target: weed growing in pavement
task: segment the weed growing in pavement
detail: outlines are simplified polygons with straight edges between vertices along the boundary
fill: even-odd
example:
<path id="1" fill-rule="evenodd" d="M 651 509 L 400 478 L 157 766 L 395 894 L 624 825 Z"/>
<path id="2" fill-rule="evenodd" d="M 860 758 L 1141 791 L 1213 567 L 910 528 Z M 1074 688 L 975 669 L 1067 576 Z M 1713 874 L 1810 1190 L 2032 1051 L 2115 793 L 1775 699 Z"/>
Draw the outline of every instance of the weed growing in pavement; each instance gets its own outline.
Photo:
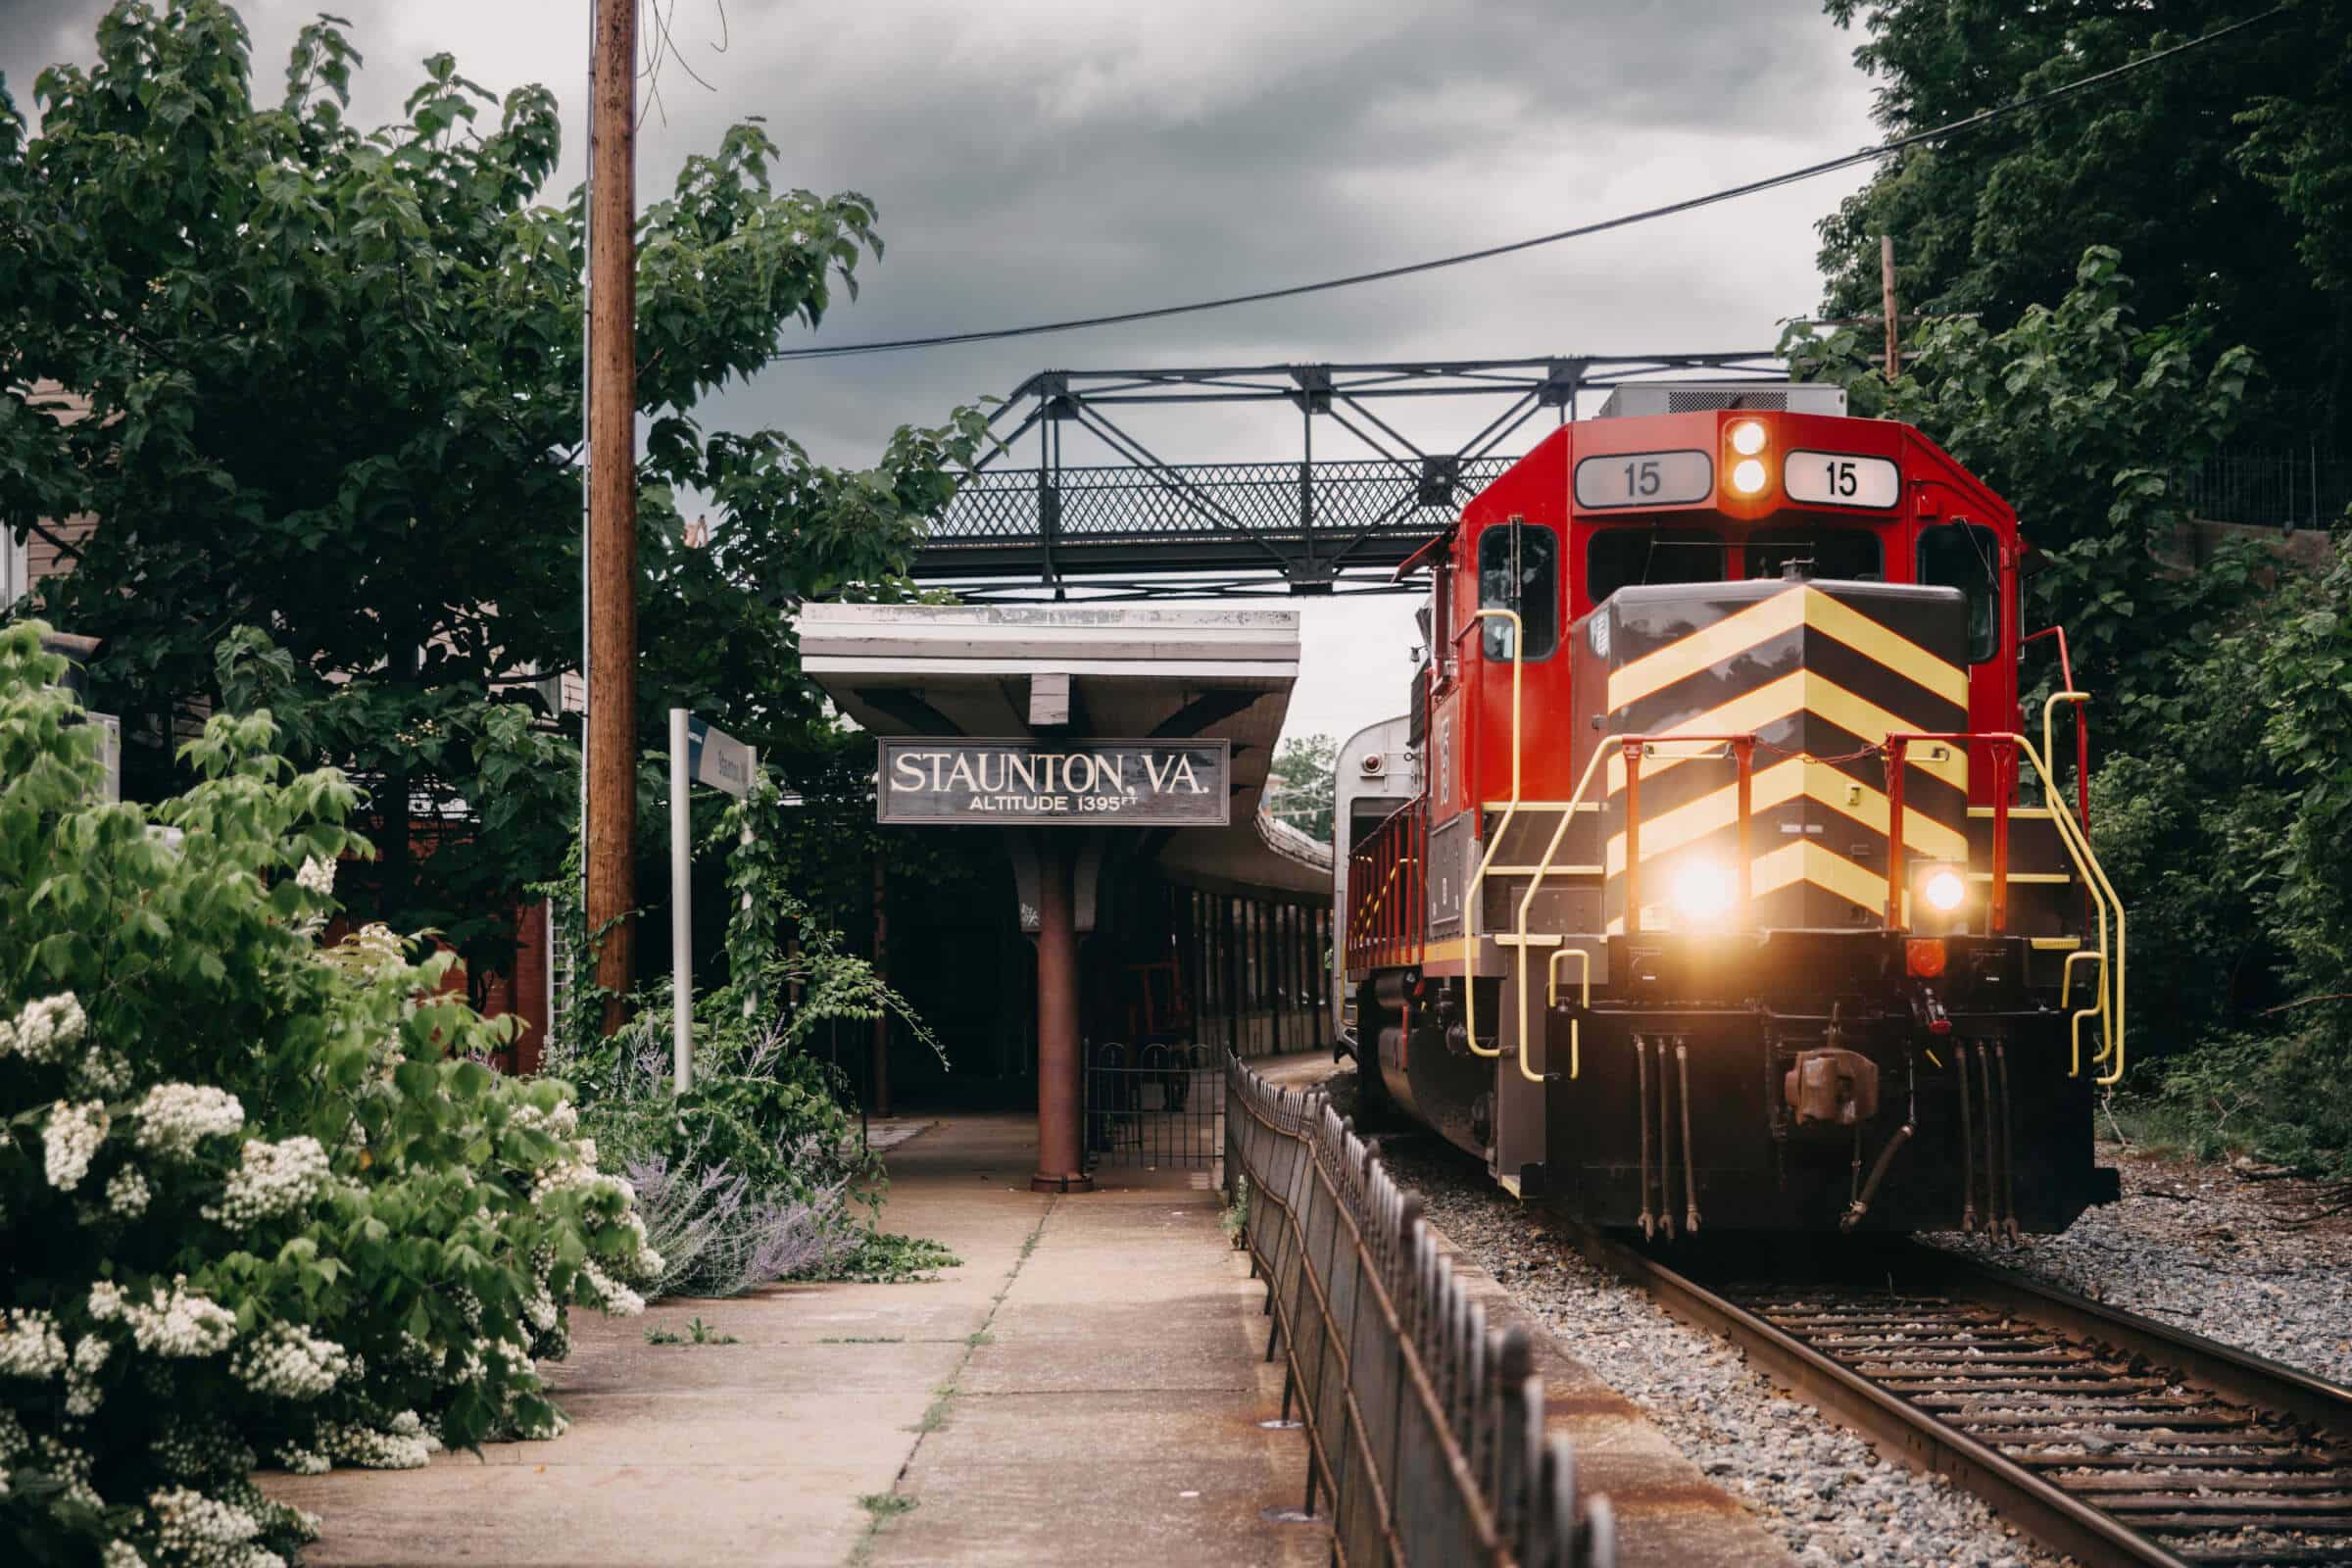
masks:
<path id="1" fill-rule="evenodd" d="M 872 1233 L 862 1238 L 858 1246 L 817 1273 L 803 1277 L 817 1280 L 850 1283 L 887 1284 L 936 1281 L 940 1269 L 960 1266 L 962 1260 L 946 1247 L 928 1240 L 891 1233 Z"/>
<path id="2" fill-rule="evenodd" d="M 1236 1175 L 1233 1200 L 1219 1214 L 1219 1227 L 1237 1250 L 1246 1247 L 1250 1185 L 1247 1175 Z"/>
<path id="3" fill-rule="evenodd" d="M 657 1346 L 696 1345 L 729 1345 L 741 1343 L 738 1337 L 719 1332 L 714 1326 L 707 1324 L 698 1315 L 688 1326 L 684 1333 L 658 1327 L 648 1327 L 645 1332 L 646 1344 Z"/>
<path id="4" fill-rule="evenodd" d="M 934 1390 L 935 1397 L 911 1430 L 918 1435 L 926 1435 L 941 1429 L 945 1425 L 957 1390 L 954 1383 L 940 1386 Z"/>
<path id="5" fill-rule="evenodd" d="M 869 1515 L 869 1525 L 848 1559 L 850 1568 L 862 1568 L 870 1559 L 876 1539 L 887 1522 L 912 1510 L 917 1504 L 918 1498 L 893 1491 L 863 1494 L 858 1498 L 858 1505 Z"/>

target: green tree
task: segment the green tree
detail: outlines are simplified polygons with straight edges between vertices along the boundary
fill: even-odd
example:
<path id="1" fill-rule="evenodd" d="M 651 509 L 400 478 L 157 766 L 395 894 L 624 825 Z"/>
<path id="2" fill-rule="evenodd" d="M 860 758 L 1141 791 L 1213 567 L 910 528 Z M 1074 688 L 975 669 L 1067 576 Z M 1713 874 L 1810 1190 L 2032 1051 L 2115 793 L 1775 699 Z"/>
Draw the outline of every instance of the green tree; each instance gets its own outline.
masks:
<path id="1" fill-rule="evenodd" d="M 1323 843 L 1332 842 L 1334 826 L 1334 777 L 1339 743 L 1329 735 L 1320 733 L 1283 741 L 1271 764 L 1267 810 L 1272 816 Z"/>
<path id="2" fill-rule="evenodd" d="M 95 706 L 124 713 L 129 788 L 155 797 L 185 781 L 172 751 L 206 711 L 269 704 L 299 758 L 346 766 L 388 823 L 416 808 L 450 821 L 437 840 L 374 828 L 382 859 L 351 900 L 361 914 L 444 932 L 481 972 L 505 958 L 509 906 L 560 862 L 575 798 L 576 756 L 534 683 L 577 667 L 583 200 L 546 200 L 559 150 L 557 102 L 535 84 L 495 97 L 434 55 L 398 123 L 366 131 L 344 118 L 358 50 L 331 20 L 303 28 L 274 104 L 256 98 L 244 25 L 220 0 L 119 5 L 98 25 L 96 65 L 42 73 L 37 137 L 0 92 L 0 524 L 22 535 L 80 514 L 101 519 L 40 608 L 51 621 L 106 640 L 93 668 Z M 776 187 L 774 144 L 756 124 L 736 125 L 639 220 L 638 395 L 649 446 L 641 466 L 642 736 L 659 748 L 661 709 L 690 704 L 774 754 L 821 718 L 777 620 L 800 595 L 902 595 L 906 554 L 977 436 L 972 417 L 896 435 L 871 470 L 826 469 L 777 430 L 705 433 L 694 413 L 709 393 L 762 367 L 782 331 L 817 322 L 880 247 L 871 201 Z M 689 549 L 675 497 L 687 489 L 710 500 L 715 545 Z M 49 385 L 87 399 L 87 416 L 60 417 Z"/>
<path id="3" fill-rule="evenodd" d="M 2352 97 L 2352 0 L 2286 0 L 2280 15 L 2198 53 L 1893 160 L 1821 225 L 1829 316 L 1871 314 L 1880 308 L 1879 235 L 1893 234 L 1904 308 L 1982 312 L 1994 332 L 2014 324 L 2034 303 L 2057 298 L 2087 246 L 2109 244 L 2131 258 L 2147 320 L 2182 320 L 2254 347 L 2273 377 L 2255 418 L 2271 438 L 2341 440 L 2352 425 L 2352 148 L 2341 106 Z M 2160 7 L 2079 0 L 2024 7 L 2004 0 L 1825 0 L 1832 19 L 1867 31 L 1854 58 L 1879 80 L 1876 117 L 1891 136 L 1923 129 L 2107 69 L 2273 8 L 2266 0 L 2170 0 Z"/>

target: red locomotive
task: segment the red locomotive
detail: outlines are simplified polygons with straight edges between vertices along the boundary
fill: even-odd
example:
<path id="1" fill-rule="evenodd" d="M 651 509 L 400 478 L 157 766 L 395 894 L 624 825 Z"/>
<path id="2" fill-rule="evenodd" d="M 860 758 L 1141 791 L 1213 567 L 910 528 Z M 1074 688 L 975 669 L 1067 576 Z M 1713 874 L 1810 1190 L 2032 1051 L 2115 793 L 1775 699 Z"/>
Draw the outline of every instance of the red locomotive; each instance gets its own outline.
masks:
<path id="1" fill-rule="evenodd" d="M 2115 1188 L 2091 1157 L 2091 1093 L 2124 1068 L 2124 911 L 2091 854 L 2083 800 L 2067 800 L 2049 753 L 2059 708 L 2074 708 L 2078 782 L 2085 747 L 2071 673 L 2031 725 L 2019 708 L 2021 534 L 2011 508 L 1913 427 L 1845 416 L 1841 391 L 1794 384 L 1621 386 L 1598 417 L 1566 423 L 1490 486 L 1407 566 L 1433 578 L 1404 739 L 1419 787 L 1403 799 L 1342 790 L 1337 905 L 1346 910 L 1341 996 L 1369 1106 L 1385 1102 L 1486 1158 L 1498 1183 L 1591 1222 L 1675 1234 L 1707 1228 L 2057 1231 Z"/>

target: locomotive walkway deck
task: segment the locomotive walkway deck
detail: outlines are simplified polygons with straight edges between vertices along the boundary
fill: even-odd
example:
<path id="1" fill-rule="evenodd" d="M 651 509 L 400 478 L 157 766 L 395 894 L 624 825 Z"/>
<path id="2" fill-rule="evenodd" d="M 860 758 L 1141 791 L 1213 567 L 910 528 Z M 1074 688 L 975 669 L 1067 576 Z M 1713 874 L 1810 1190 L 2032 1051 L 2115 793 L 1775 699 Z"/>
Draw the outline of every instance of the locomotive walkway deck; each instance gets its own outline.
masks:
<path id="1" fill-rule="evenodd" d="M 638 1568 L 674 1564 L 1072 1564 L 1128 1561 L 1320 1565 L 1328 1541 L 1319 1525 L 1269 1523 L 1263 1510 L 1297 1506 L 1305 1482 L 1298 1433 L 1257 1427 L 1279 1406 L 1280 1378 L 1263 1364 L 1259 1291 L 1217 1227 L 1218 1198 L 1196 1173 L 1107 1172 L 1106 1191 L 1073 1198 L 1029 1193 L 1035 1127 L 1024 1117 L 951 1120 L 892 1152 L 886 1228 L 941 1241 L 963 1260 L 934 1284 L 783 1286 L 733 1300 L 665 1300 L 639 1320 L 574 1315 L 574 1349 L 550 1377 L 574 1425 L 563 1439 L 438 1457 L 427 1470 L 267 1478 L 270 1493 L 325 1516 L 312 1564 L 485 1564 Z M 698 1316 L 739 1344 L 655 1347 L 644 1340 L 649 1325 L 681 1330 Z"/>

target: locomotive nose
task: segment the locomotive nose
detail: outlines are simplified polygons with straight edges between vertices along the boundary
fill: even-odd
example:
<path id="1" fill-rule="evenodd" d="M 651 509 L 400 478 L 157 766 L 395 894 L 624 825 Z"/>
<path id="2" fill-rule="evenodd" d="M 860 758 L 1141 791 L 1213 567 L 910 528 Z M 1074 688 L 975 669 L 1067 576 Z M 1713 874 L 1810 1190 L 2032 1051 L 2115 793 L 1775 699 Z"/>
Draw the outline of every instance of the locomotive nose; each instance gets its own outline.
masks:
<path id="1" fill-rule="evenodd" d="M 1693 929 L 1726 922 L 1750 929 L 1845 929 L 1878 923 L 1886 915 L 1891 808 L 1883 744 L 1890 734 L 1952 732 L 1966 727 L 1966 613 L 1962 596 L 1952 589 L 1815 578 L 1807 562 L 1789 561 L 1778 579 L 1623 588 L 1592 613 L 1593 679 L 1578 682 L 1587 710 L 1578 735 L 1645 738 L 1609 763 L 1607 821 L 1608 913 L 1611 931 Z M 1968 759 L 1956 748 L 1914 747 L 1905 757 L 1903 857 L 1915 865 L 1967 860 Z"/>

